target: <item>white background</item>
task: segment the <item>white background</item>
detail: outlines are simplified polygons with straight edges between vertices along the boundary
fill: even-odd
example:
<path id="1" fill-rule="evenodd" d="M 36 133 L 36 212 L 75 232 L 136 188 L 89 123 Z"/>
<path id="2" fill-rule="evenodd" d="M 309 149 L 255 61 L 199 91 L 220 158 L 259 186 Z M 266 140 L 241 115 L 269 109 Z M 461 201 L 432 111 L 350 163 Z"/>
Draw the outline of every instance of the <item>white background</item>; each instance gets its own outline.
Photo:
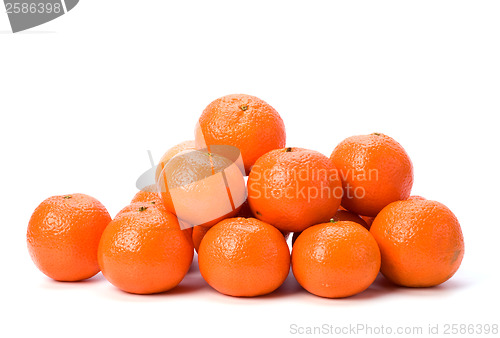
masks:
<path id="1" fill-rule="evenodd" d="M 499 304 L 499 164 L 498 115 L 500 111 L 500 3 L 496 1 L 154 1 L 84 0 L 65 16 L 24 33 L 11 34 L 6 14 L 0 12 L 0 134 L 2 151 L 1 224 L 0 244 L 2 308 L 6 311 L 0 320 L 0 336 L 50 337 L 93 336 L 134 337 L 152 335 L 160 337 L 205 336 L 291 337 L 290 325 L 322 325 L 423 326 L 425 333 L 429 324 L 500 324 L 497 306 L 490 310 L 486 304 Z M 218 294 L 202 281 L 196 265 L 177 289 L 161 295 L 140 296 L 123 293 L 105 281 L 101 274 L 82 283 L 56 283 L 42 275 L 30 260 L 24 239 L 30 214 L 41 201 L 52 195 L 80 192 L 94 196 L 104 203 L 112 215 L 127 204 L 136 192 L 135 181 L 149 166 L 148 149 L 157 161 L 170 146 L 193 137 L 194 126 L 203 108 L 214 99 L 230 93 L 248 93 L 264 99 L 279 111 L 287 126 L 288 145 L 315 149 L 329 156 L 336 144 L 351 135 L 380 131 L 397 139 L 411 156 L 415 170 L 414 194 L 441 201 L 454 211 L 462 224 L 466 248 L 462 267 L 448 283 L 430 289 L 395 288 L 381 277 L 364 293 L 342 300 L 321 299 L 301 290 L 291 274 L 282 288 L 268 296 L 251 299 L 232 298 Z"/>

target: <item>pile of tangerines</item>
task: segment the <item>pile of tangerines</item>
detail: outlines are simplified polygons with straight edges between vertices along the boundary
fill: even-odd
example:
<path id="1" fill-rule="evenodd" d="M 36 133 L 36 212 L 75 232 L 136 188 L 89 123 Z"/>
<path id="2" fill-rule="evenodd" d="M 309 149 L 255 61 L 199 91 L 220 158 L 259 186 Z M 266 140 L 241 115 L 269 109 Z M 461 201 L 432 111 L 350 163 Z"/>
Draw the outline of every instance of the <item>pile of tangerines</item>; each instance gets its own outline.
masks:
<path id="1" fill-rule="evenodd" d="M 400 144 L 390 137 L 380 133 L 349 137 L 336 146 L 329 158 L 316 151 L 286 146 L 285 125 L 275 109 L 261 99 L 247 95 L 229 95 L 211 102 L 203 112 L 195 129 L 195 140 L 183 142 L 167 151 L 158 165 L 154 183 L 138 192 L 129 204 L 112 219 L 103 204 L 88 195 L 74 194 L 50 197 L 39 205 L 30 219 L 27 233 L 28 249 L 35 264 L 46 275 L 58 281 L 76 281 L 92 277 L 100 271 L 109 282 L 124 291 L 139 294 L 164 292 L 177 286 L 188 272 L 196 250 L 200 274 L 211 287 L 226 295 L 248 297 L 267 294 L 277 289 L 287 278 L 290 268 L 299 284 L 310 293 L 323 297 L 336 298 L 351 296 L 368 288 L 380 272 L 394 284 L 410 287 L 428 287 L 440 284 L 451 278 L 460 266 L 464 252 L 463 236 L 457 218 L 444 204 L 417 196 L 410 196 L 413 183 L 413 167 L 409 156 Z M 291 232 L 293 236 L 289 246 L 286 242 Z"/>

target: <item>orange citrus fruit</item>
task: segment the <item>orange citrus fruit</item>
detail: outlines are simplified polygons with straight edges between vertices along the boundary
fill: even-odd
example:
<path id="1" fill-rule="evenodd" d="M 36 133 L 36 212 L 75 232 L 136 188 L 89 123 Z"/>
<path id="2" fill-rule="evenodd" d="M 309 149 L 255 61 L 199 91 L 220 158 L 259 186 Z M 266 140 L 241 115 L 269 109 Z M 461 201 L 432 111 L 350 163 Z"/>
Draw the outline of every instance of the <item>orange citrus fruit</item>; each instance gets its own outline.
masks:
<path id="1" fill-rule="evenodd" d="M 181 229 L 176 217 L 162 208 L 132 205 L 129 211 L 124 211 L 110 223 L 103 233 L 98 250 L 98 260 L 103 274 L 108 281 L 120 289 L 129 293 L 144 294 L 158 293 L 172 289 L 180 283 L 189 269 L 193 258 L 193 247 Z"/>
<path id="2" fill-rule="evenodd" d="M 243 174 L 240 169 L 231 159 L 217 153 L 198 150 L 193 150 L 175 156 L 168 162 L 160 175 L 158 182 L 161 198 L 166 209 L 176 215 L 180 220 L 192 226 L 200 225 L 207 227 L 212 226 L 222 219 L 234 216 L 238 213 L 246 197 L 246 189 Z"/>
<path id="3" fill-rule="evenodd" d="M 201 242 L 198 253 L 199 268 L 202 275 L 209 285 L 221 293 L 232 296 L 252 297 L 267 294 L 277 289 L 285 280 L 289 272 L 290 264 L 290 253 L 283 235 L 273 226 L 253 218 L 230 218 L 220 222 L 208 231 Z"/>
<path id="4" fill-rule="evenodd" d="M 36 266 L 47 276 L 58 281 L 78 281 L 92 277 L 100 271 L 97 259 L 97 247 L 103 231 L 111 220 L 109 213 L 103 205 L 95 198 L 82 194 L 68 194 L 70 195 L 55 196 L 48 198 L 37 207 L 30 219 L 27 232 L 27 242 L 30 255 Z"/>
<path id="5" fill-rule="evenodd" d="M 388 279 L 397 284 L 410 287 L 428 287 L 440 284 L 451 278 L 460 266 L 464 253 L 464 241 L 460 225 L 455 215 L 444 205 L 436 201 L 416 199 L 394 202 L 385 207 L 376 217 L 370 230 L 379 245 L 382 256 L 382 264 L 381 271 Z"/>
<path id="6" fill-rule="evenodd" d="M 252 166 L 259 157 L 271 150 L 284 147 L 286 143 L 286 135 L 284 123 L 276 110 L 266 102 L 256 97 L 243 94 L 234 94 L 222 97 L 209 104 L 203 112 L 196 127 L 195 140 L 197 148 L 207 148 L 211 150 L 211 145 L 229 145 L 237 147 L 241 153 L 246 173 L 249 173 Z"/>
<path id="7" fill-rule="evenodd" d="M 399 200 L 407 199 L 410 195 L 413 182 L 413 167 L 409 156 L 400 144 L 390 137 L 379 133 L 375 133 L 368 135 L 352 136 L 342 141 L 332 152 L 331 157 L 335 165 L 340 172 L 340 176 L 343 182 L 344 193 L 341 205 L 348 210 L 364 216 L 376 216 L 379 211 L 389 203 Z"/>
<path id="8" fill-rule="evenodd" d="M 375 279 L 380 269 L 381 259 L 379 249 L 373 236 L 362 225 L 349 221 L 329 222 L 313 226 L 304 230 L 295 242 L 292 251 L 292 268 L 294 276 L 301 286 L 314 295 L 329 298 L 339 298 L 351 296 L 361 292 L 368 288 Z"/>
<path id="9" fill-rule="evenodd" d="M 315 151 L 299 148 L 284 148 L 270 151 L 261 157 L 255 164 L 248 178 L 248 201 L 251 209 L 256 218 L 271 224 L 283 231 L 299 232 L 315 224 L 329 221 L 335 214 L 340 204 L 342 196 L 342 186 L 337 170 L 329 158 Z"/>

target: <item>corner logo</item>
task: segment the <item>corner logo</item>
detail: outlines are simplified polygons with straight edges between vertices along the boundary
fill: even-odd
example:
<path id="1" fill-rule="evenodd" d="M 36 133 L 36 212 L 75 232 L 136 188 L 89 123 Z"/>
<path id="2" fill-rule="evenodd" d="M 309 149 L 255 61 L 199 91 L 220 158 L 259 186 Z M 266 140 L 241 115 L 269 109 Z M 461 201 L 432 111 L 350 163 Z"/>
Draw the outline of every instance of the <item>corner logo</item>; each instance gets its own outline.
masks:
<path id="1" fill-rule="evenodd" d="M 65 14 L 75 7 L 78 4 L 79 0 L 3 0 L 13 33 L 29 29 L 53 20 Z"/>

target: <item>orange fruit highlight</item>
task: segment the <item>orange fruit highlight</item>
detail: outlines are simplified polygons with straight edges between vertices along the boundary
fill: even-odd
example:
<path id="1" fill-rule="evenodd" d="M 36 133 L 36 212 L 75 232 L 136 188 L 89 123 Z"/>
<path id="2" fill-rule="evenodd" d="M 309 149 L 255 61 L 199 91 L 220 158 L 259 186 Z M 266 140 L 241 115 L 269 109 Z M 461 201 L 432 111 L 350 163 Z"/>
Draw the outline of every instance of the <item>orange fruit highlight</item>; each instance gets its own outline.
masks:
<path id="1" fill-rule="evenodd" d="M 124 212 L 110 223 L 103 233 L 98 249 L 98 260 L 103 274 L 108 281 L 120 289 L 129 293 L 144 294 L 158 293 L 172 289 L 180 283 L 189 269 L 193 258 L 193 247 L 181 229 L 176 217 L 162 208 L 141 206 L 136 208 L 132 205 L 129 211 Z"/>
<path id="2" fill-rule="evenodd" d="M 325 156 L 318 152 L 300 148 L 285 148 L 270 151 L 261 157 L 255 164 L 248 178 L 248 201 L 251 209 L 256 218 L 271 224 L 283 231 L 299 232 L 315 224 L 329 221 L 335 214 L 340 204 L 342 196 L 342 187 L 338 172 L 331 161 Z"/>
<path id="3" fill-rule="evenodd" d="M 212 145 L 231 145 L 236 147 L 240 150 L 246 173 L 248 174 L 252 166 L 260 156 L 271 150 L 284 147 L 286 143 L 286 135 L 284 123 L 276 110 L 263 100 L 253 96 L 242 94 L 235 94 L 222 97 L 214 101 L 207 106 L 199 119 L 195 133 L 195 143 L 198 148 L 206 148 L 210 150 Z"/>
<path id="4" fill-rule="evenodd" d="M 408 199 L 413 183 L 413 167 L 409 156 L 400 144 L 390 137 L 379 133 L 367 135 L 353 136 L 342 141 L 334 150 L 331 155 L 332 160 L 339 171 L 343 182 L 344 194 L 341 205 L 348 210 L 364 216 L 374 216 L 388 204 L 394 201 Z"/>
<path id="5" fill-rule="evenodd" d="M 58 281 L 78 281 L 92 277 L 100 271 L 97 259 L 97 248 L 102 233 L 111 220 L 109 213 L 99 201 L 92 197 L 82 194 L 68 194 L 70 195 L 55 196 L 48 198 L 37 207 L 32 215 L 28 225 L 27 234 L 27 243 L 30 256 L 37 267 L 47 276 Z"/>
<path id="6" fill-rule="evenodd" d="M 390 280 L 396 284 L 409 287 L 428 287 L 440 284 L 451 278 L 460 266 L 464 253 L 464 241 L 460 225 L 455 215 L 444 205 L 438 202 L 429 200 L 412 199 L 394 202 L 385 207 L 376 217 L 370 230 L 379 245 L 382 256 L 382 263 L 381 272 Z"/>
<path id="7" fill-rule="evenodd" d="M 303 231 L 294 244 L 292 251 L 292 268 L 295 278 L 304 289 L 317 296 L 329 298 L 339 298 L 351 296 L 361 292 L 368 288 L 374 281 L 380 269 L 381 258 L 378 246 L 372 235 L 362 226 L 356 223 L 348 221 L 333 222 L 325 223 L 313 226 Z"/>
<path id="8" fill-rule="evenodd" d="M 289 272 L 290 264 L 290 253 L 284 237 L 276 228 L 271 225 L 253 218 L 231 218 L 220 222 L 209 230 L 201 242 L 198 253 L 198 259 L 200 272 L 207 283 L 219 292 L 231 296 L 249 297 L 267 294 L 277 289 L 285 280 Z"/>
<path id="9" fill-rule="evenodd" d="M 231 159 L 216 153 L 199 150 L 193 150 L 176 155 L 168 162 L 160 175 L 158 182 L 161 198 L 166 209 L 176 215 L 183 222 L 192 226 L 200 225 L 205 227 L 209 227 L 226 218 L 236 216 L 246 198 L 246 189 L 243 174 L 238 166 Z"/>

